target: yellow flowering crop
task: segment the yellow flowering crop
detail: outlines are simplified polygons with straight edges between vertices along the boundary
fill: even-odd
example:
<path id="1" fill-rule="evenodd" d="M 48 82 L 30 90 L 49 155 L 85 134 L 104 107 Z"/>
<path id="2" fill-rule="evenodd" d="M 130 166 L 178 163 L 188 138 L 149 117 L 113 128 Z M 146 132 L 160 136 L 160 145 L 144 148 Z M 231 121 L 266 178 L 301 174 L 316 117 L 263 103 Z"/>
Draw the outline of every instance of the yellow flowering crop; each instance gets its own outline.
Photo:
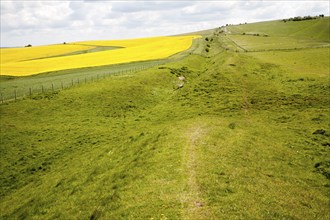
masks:
<path id="1" fill-rule="evenodd" d="M 164 39 L 164 37 L 154 37 L 150 38 L 141 38 L 135 39 L 117 40 L 102 40 L 86 41 L 76 42 L 72 44 L 81 45 L 86 45 L 105 46 L 113 46 L 130 47 L 145 44 L 149 44 L 147 43 L 153 42 Z"/>
<path id="2" fill-rule="evenodd" d="M 78 42 L 71 45 L 82 45 L 118 46 L 125 48 L 103 51 L 91 53 L 58 57 L 32 60 L 17 62 L 7 62 L 5 63 L 1 62 L 1 75 L 24 76 L 47 72 L 67 69 L 71 69 L 87 67 L 115 64 L 132 62 L 137 61 L 152 60 L 165 58 L 189 48 L 192 44 L 192 40 L 200 36 L 176 36 L 174 37 L 163 37 L 147 38 L 127 40 L 99 41 L 94 41 Z M 1 56 L 6 56 L 5 52 Z"/>
<path id="3" fill-rule="evenodd" d="M 44 58 L 54 56 L 62 55 L 74 52 L 95 48 L 95 46 L 80 45 L 66 44 L 62 44 L 58 45 L 36 46 L 35 47 L 13 48 L 2 48 L 0 49 L 0 53 L 1 65 L 6 63 L 22 61 L 26 61 L 36 59 Z"/>

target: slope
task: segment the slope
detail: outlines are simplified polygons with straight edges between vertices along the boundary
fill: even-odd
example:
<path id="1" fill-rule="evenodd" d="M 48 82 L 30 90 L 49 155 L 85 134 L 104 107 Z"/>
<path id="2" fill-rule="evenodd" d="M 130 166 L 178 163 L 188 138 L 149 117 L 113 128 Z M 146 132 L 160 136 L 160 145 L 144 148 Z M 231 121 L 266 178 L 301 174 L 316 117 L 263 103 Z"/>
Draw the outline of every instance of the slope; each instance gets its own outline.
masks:
<path id="1" fill-rule="evenodd" d="M 323 41 L 328 42 L 330 41 L 329 36 L 329 29 L 330 17 L 326 17 L 313 20 L 298 21 L 294 22 L 294 21 L 283 22 L 282 20 L 261 22 L 248 24 L 244 24 L 235 26 L 228 27 L 230 31 L 234 34 L 251 33 L 255 33 L 259 32 L 261 34 L 266 34 L 270 36 L 279 37 L 286 37 L 307 38 L 311 38 L 316 41 Z"/>
<path id="2" fill-rule="evenodd" d="M 292 49 L 308 48 L 312 47 L 316 48 L 323 47 L 329 47 L 330 43 L 330 36 L 329 31 L 330 17 L 325 17 L 314 20 L 300 21 L 294 22 L 272 21 L 248 24 L 244 24 L 236 26 L 232 26 L 226 27 L 231 39 L 245 51 L 260 51 Z"/>
<path id="3" fill-rule="evenodd" d="M 260 60 L 247 53 L 236 53 L 228 49 L 226 36 L 215 33 L 198 41 L 204 50 L 178 61 L 133 74 L 129 73 L 55 93 L 40 95 L 14 103 L 6 103 L 0 106 L 1 124 L 1 198 L 0 203 L 2 219 L 15 218 L 44 218 L 135 219 L 328 219 L 329 207 L 329 123 L 330 117 L 328 104 L 330 99 L 328 82 L 323 74 L 300 74 L 287 68 L 286 64 L 274 64 Z M 179 76 L 185 76 L 185 81 L 180 80 Z"/>

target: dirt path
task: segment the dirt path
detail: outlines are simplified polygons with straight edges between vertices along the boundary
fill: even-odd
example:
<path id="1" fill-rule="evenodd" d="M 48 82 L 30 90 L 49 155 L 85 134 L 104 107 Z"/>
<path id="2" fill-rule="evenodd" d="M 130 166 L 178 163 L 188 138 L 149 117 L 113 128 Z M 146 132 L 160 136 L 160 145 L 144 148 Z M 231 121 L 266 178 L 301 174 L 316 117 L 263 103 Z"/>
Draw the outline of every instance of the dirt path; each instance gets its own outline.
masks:
<path id="1" fill-rule="evenodd" d="M 187 141 L 187 145 L 185 149 L 184 155 L 185 167 L 187 178 L 186 188 L 184 197 L 183 202 L 184 209 L 183 214 L 183 219 L 187 219 L 191 220 L 196 219 L 210 219 L 209 213 L 207 210 L 207 204 L 203 201 L 199 185 L 197 179 L 198 157 L 197 148 L 200 147 L 203 142 L 202 139 L 206 132 L 201 126 L 197 126 L 193 127 L 186 132 Z"/>
<path id="2" fill-rule="evenodd" d="M 243 106 L 244 112 L 245 114 L 249 114 L 249 104 L 248 97 L 246 89 L 243 90 L 243 95 L 242 100 L 243 98 L 242 104 L 242 108 Z"/>

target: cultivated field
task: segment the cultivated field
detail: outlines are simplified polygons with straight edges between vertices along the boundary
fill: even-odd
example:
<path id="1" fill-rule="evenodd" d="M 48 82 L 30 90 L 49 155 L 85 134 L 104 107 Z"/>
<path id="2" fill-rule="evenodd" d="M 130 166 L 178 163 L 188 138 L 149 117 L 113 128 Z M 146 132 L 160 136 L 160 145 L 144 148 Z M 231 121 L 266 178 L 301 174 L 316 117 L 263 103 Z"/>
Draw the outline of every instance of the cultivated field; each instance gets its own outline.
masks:
<path id="1" fill-rule="evenodd" d="M 182 51 L 164 59 L 160 59 L 117 64 L 113 64 L 96 67 L 89 67 L 56 71 L 33 75 L 30 77 L 20 77 L 0 75 L 0 103 L 33 96 L 32 95 L 58 91 L 81 84 L 85 84 L 106 77 L 116 75 L 120 75 L 124 73 L 131 73 L 152 67 L 160 64 L 177 61 L 187 56 L 194 51 L 202 51 L 203 47 L 196 38 L 192 43 L 191 47 L 187 50 Z M 105 45 L 110 42 L 116 45 L 120 44 L 126 46 L 133 46 L 132 43 L 145 43 L 146 40 L 151 38 L 144 38 L 144 39 L 113 41 L 88 41 L 96 45 L 91 48 L 91 49 L 73 52 L 68 54 L 56 55 L 59 56 L 65 56 L 77 54 L 90 53 L 117 48 L 116 46 L 98 46 L 97 44 Z M 85 46 L 86 42 L 78 42 L 74 44 L 81 46 Z M 45 46 L 43 47 L 47 48 L 50 46 Z M 45 51 L 51 52 L 49 49 Z M 53 53 L 51 57 L 55 56 Z"/>
<path id="2" fill-rule="evenodd" d="M 61 44 L 63 45 L 57 45 L 39 46 L 35 47 L 15 48 L 2 48 L 0 49 L 1 59 L 1 65 L 8 63 L 12 63 L 32 60 L 39 59 L 56 56 L 59 56 L 76 52 L 89 50 L 96 47 L 91 46 L 81 45 Z"/>
<path id="3" fill-rule="evenodd" d="M 0 105 L 0 152 L 1 156 L 0 195 L 0 219 L 228 219 L 329 219 L 330 138 L 329 41 L 329 17 L 309 21 L 285 22 L 279 21 L 224 27 L 197 33 L 204 37 L 195 40 L 191 49 L 176 55 L 174 60 L 141 71 L 129 72 L 59 91 L 33 95 L 17 102 L 6 102 Z M 23 78 L 28 80 L 52 77 L 50 73 Z M 90 74 L 109 71 L 112 67 L 101 67 L 105 69 L 90 69 Z M 283 36 L 295 44 L 282 47 Z M 263 33 L 269 37 L 251 36 L 245 33 Z M 6 83 L 13 82 L 21 78 L 6 78 Z"/>
<path id="4" fill-rule="evenodd" d="M 198 38 L 198 36 L 181 36 L 179 37 L 163 37 L 115 41 L 92 41 L 69 44 L 47 46 L 43 46 L 35 48 L 5 49 L 1 49 L 1 56 L 5 57 L 1 62 L 0 70 L 2 75 L 15 76 L 25 76 L 54 71 L 108 65 L 141 61 L 163 59 L 179 52 L 186 50 L 191 47 L 193 39 Z M 74 54 L 66 54 L 69 52 L 80 51 L 99 46 L 111 46 L 112 50 L 99 51 L 94 53 Z M 27 53 L 29 56 L 24 57 Z M 115 49 L 112 47 L 118 47 Z"/>

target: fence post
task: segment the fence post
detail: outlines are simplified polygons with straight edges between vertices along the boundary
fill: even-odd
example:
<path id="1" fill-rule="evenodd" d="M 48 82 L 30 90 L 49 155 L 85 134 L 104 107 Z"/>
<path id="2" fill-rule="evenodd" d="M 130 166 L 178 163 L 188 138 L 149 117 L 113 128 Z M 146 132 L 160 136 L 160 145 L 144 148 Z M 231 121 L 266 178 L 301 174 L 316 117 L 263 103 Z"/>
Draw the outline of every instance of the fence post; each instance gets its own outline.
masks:
<path id="1" fill-rule="evenodd" d="M 52 92 L 54 92 L 54 86 L 52 82 Z"/>
<path id="2" fill-rule="evenodd" d="M 17 91 L 16 88 L 14 94 L 15 99 L 15 103 L 17 99 Z"/>
<path id="3" fill-rule="evenodd" d="M 74 83 L 73 80 L 72 78 L 72 80 L 72 87 Z"/>
<path id="4" fill-rule="evenodd" d="M 33 89 L 29 88 L 29 95 L 31 99 L 32 97 L 32 90 Z"/>
<path id="5" fill-rule="evenodd" d="M 80 82 L 79 79 L 78 77 L 77 84 L 79 85 Z"/>
<path id="6" fill-rule="evenodd" d="M 63 82 L 61 82 L 61 89 L 63 90 L 64 89 L 63 84 Z"/>

